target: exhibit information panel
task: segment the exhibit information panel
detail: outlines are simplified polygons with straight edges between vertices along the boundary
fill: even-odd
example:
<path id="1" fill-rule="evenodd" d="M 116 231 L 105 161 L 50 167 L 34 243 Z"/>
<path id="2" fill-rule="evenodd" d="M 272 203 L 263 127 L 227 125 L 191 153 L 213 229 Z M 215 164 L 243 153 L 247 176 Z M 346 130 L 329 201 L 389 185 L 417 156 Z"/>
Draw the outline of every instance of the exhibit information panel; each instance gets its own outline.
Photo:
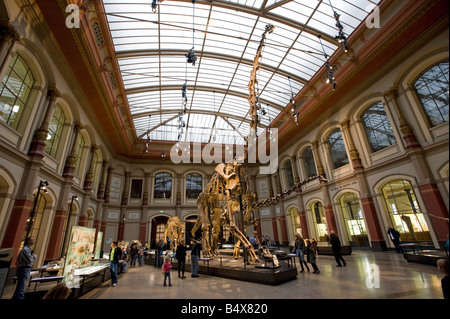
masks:
<path id="1" fill-rule="evenodd" d="M 83 268 L 91 266 L 91 261 L 93 256 L 96 230 L 95 228 L 90 228 L 78 226 L 73 226 L 72 229 L 63 273 L 64 279 L 63 281 L 70 287 L 77 287 L 79 284 L 79 279 L 76 275 L 76 272 Z"/>
<path id="2" fill-rule="evenodd" d="M 95 259 L 99 259 L 100 258 L 101 248 L 103 237 L 103 232 L 98 232 L 97 237 L 95 248 L 95 252 L 94 257 Z"/>

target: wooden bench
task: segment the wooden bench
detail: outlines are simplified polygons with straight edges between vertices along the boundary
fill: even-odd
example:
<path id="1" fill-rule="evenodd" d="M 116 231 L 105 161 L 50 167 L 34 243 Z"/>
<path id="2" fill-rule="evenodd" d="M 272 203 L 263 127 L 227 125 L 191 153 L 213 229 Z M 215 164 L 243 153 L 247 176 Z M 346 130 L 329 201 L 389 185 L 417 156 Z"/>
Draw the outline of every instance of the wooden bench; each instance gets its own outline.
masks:
<path id="1" fill-rule="evenodd" d="M 55 281 L 58 283 L 65 277 L 63 276 L 52 276 L 50 277 L 44 277 L 32 278 L 30 281 L 29 285 L 31 285 L 31 283 L 35 283 L 34 291 L 36 291 L 37 284 L 43 282 L 50 282 Z"/>

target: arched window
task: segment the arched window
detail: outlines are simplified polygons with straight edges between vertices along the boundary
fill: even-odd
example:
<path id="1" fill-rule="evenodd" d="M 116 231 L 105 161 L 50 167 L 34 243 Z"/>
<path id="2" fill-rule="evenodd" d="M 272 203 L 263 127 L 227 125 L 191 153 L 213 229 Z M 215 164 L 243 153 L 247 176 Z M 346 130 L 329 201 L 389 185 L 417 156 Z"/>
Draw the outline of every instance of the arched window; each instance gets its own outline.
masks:
<path id="1" fill-rule="evenodd" d="M 358 198 L 355 193 L 346 193 L 339 198 L 339 202 L 344 219 L 347 232 L 350 241 L 352 245 L 359 247 L 364 246 L 369 246 L 366 227 L 364 219 Z"/>
<path id="2" fill-rule="evenodd" d="M 365 129 L 368 140 L 373 153 L 383 149 L 388 147 L 396 143 L 395 137 L 387 115 L 382 103 L 378 102 L 367 109 L 361 117 L 364 124 Z"/>
<path id="3" fill-rule="evenodd" d="M 61 107 L 57 104 L 54 111 L 50 124 L 45 146 L 44 151 L 46 153 L 54 158 L 56 157 L 57 152 L 58 148 L 62 135 L 62 131 L 64 127 L 65 121 L 65 116 L 63 111 Z"/>
<path id="4" fill-rule="evenodd" d="M 294 180 L 293 172 L 292 167 L 291 160 L 287 160 L 284 164 L 283 166 L 284 174 L 286 182 L 286 188 L 288 189 L 294 186 L 295 183 Z"/>
<path id="5" fill-rule="evenodd" d="M 322 202 L 314 202 L 311 206 L 312 216 L 316 231 L 317 241 L 326 241 L 326 237 L 328 233 L 328 230 L 326 220 L 325 213 Z"/>
<path id="6" fill-rule="evenodd" d="M 13 58 L 11 63 L 0 85 L 0 119 L 8 125 L 17 130 L 22 115 L 26 106 L 30 92 L 34 84 L 34 78 L 29 67 L 20 55 L 16 54 Z"/>
<path id="7" fill-rule="evenodd" d="M 313 177 L 317 175 L 317 172 L 313 155 L 313 152 L 312 147 L 309 147 L 303 151 L 302 156 L 304 168 L 305 170 L 306 178 Z"/>
<path id="8" fill-rule="evenodd" d="M 383 196 L 393 225 L 396 230 L 400 232 L 401 236 L 401 240 L 408 241 L 427 241 L 431 240 L 428 227 L 423 215 L 411 184 L 408 180 L 397 179 L 387 183 L 382 189 Z"/>
<path id="9" fill-rule="evenodd" d="M 416 91 L 432 127 L 436 126 L 449 121 L 449 62 L 447 61 L 438 64 L 432 67 L 422 74 L 417 81 L 413 84 Z"/>
<path id="10" fill-rule="evenodd" d="M 85 144 L 85 141 L 82 135 L 80 134 L 79 133 L 76 145 L 76 149 L 75 156 L 76 158 L 75 163 L 75 167 L 74 172 L 76 176 L 80 176 L 81 162 L 84 148 Z"/>
<path id="11" fill-rule="evenodd" d="M 202 181 L 202 177 L 200 174 L 196 173 L 191 173 L 186 175 L 186 199 L 197 199 L 200 194 L 202 191 L 202 186 L 203 188 Z"/>
<path id="12" fill-rule="evenodd" d="M 155 175 L 154 194 L 154 199 L 169 199 L 171 198 L 172 186 L 172 176 L 170 173 L 162 172 L 163 173 L 158 173 Z"/>
<path id="13" fill-rule="evenodd" d="M 333 170 L 349 164 L 349 161 L 346 150 L 342 134 L 340 129 L 335 129 L 330 135 L 328 139 L 330 154 L 332 162 Z"/>

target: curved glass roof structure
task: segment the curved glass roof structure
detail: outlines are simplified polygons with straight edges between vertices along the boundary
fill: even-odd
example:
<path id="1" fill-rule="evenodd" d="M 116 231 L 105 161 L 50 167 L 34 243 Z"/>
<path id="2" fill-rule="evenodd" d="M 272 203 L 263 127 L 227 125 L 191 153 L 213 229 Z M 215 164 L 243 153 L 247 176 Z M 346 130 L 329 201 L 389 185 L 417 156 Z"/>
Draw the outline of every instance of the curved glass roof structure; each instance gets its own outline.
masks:
<path id="1" fill-rule="evenodd" d="M 260 115 L 259 129 L 266 129 L 274 118 L 289 104 L 291 97 L 299 92 L 325 63 L 324 51 L 330 57 L 340 46 L 335 37 L 338 33 L 334 12 L 340 14 L 345 33 L 348 37 L 367 17 L 380 0 L 197 0 L 159 1 L 149 0 L 103 0 L 105 10 L 131 113 L 138 138 L 146 138 L 149 132 L 152 140 L 229 143 L 244 144 L 244 137 L 248 135 L 250 122 L 248 95 L 248 86 L 254 58 L 266 25 L 271 24 L 275 26 L 275 31 L 267 37 L 258 78 L 258 89 L 264 114 Z M 186 55 L 193 48 L 197 59 L 195 65 L 188 63 Z M 156 10 L 152 10 L 152 2 L 157 3 Z M 182 88 L 186 83 L 185 98 Z M 322 45 L 317 36 L 322 35 Z M 180 127 L 184 126 L 180 136 Z"/>

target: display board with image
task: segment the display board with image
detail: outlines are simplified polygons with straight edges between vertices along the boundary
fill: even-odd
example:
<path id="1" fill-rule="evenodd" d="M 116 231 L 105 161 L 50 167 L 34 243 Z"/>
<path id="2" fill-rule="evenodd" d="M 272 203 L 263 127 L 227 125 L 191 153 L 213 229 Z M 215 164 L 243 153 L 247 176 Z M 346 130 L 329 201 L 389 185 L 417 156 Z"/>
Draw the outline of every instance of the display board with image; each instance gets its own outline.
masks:
<path id="1" fill-rule="evenodd" d="M 101 248 L 103 237 L 103 232 L 98 232 L 97 237 L 96 243 L 95 246 L 95 251 L 94 258 L 99 260 L 101 252 Z"/>
<path id="2" fill-rule="evenodd" d="M 68 248 L 67 253 L 63 275 L 64 276 L 64 280 L 69 286 L 69 283 L 74 283 L 74 278 L 75 270 L 86 267 L 90 266 L 94 251 L 95 235 L 97 229 L 78 226 L 73 226 L 72 229 Z"/>

